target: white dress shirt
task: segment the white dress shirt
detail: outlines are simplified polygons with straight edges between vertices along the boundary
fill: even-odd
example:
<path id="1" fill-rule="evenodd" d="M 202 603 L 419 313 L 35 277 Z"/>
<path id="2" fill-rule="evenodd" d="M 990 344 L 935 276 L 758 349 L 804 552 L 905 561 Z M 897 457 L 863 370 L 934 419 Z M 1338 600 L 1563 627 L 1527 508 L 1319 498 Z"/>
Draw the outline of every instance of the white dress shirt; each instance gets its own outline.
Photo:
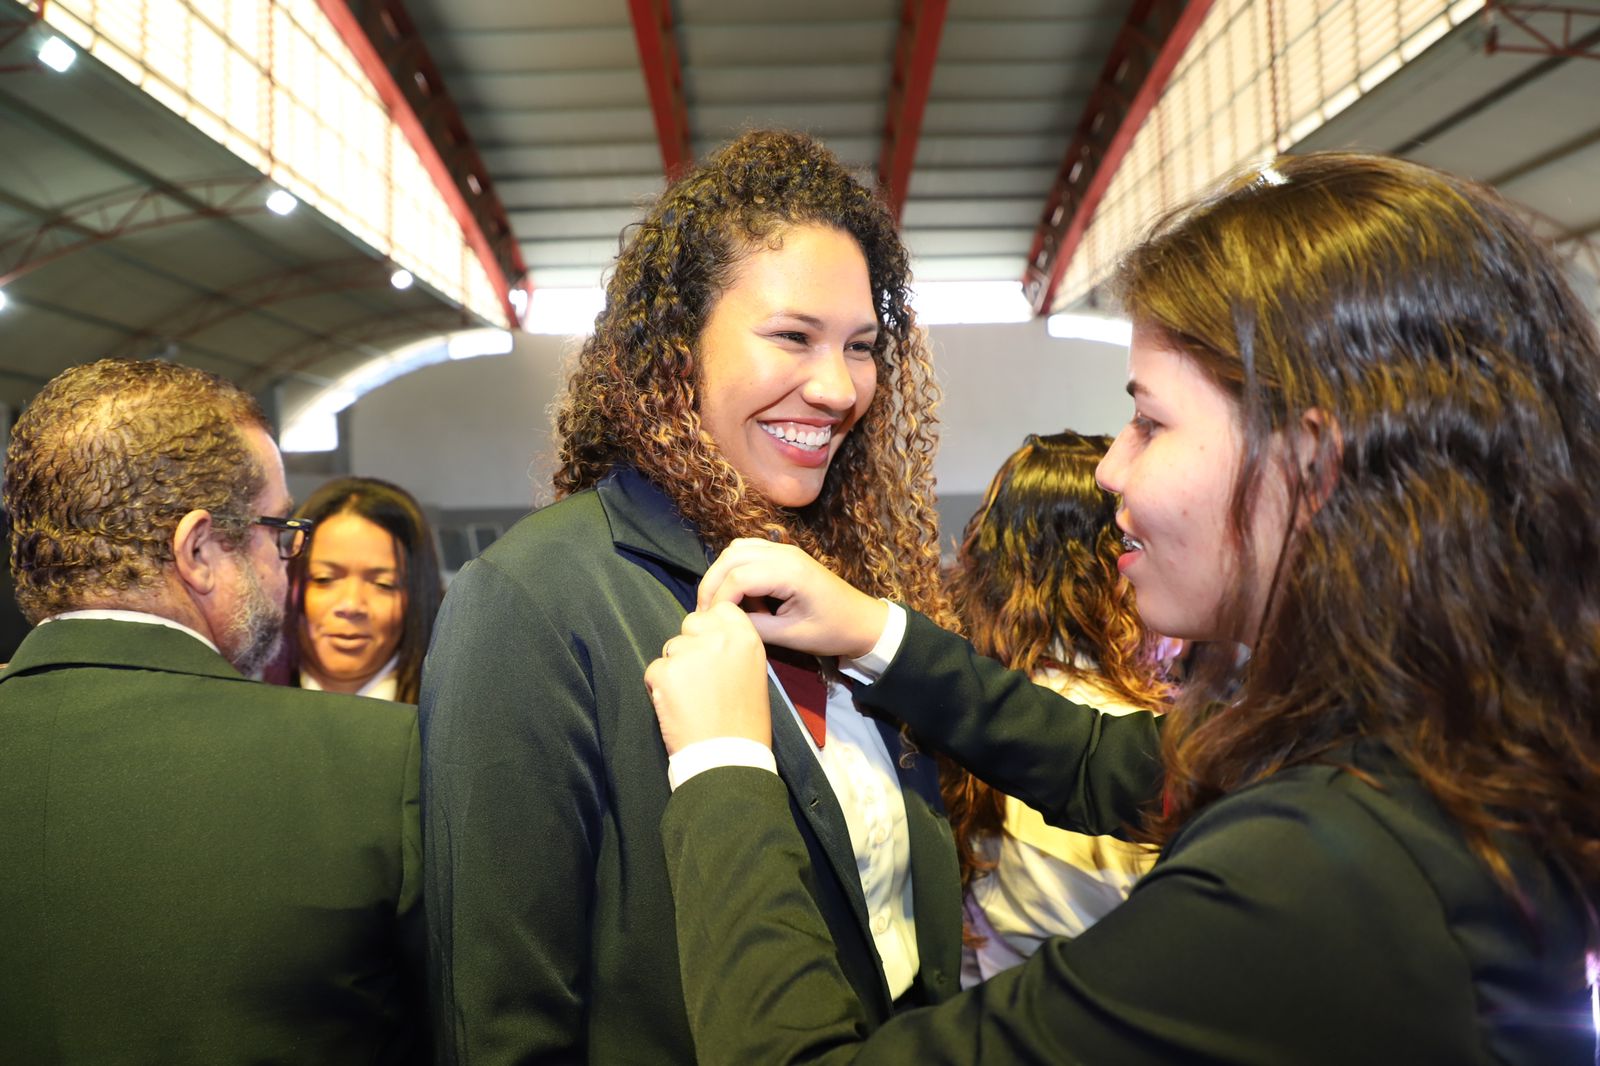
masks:
<path id="1" fill-rule="evenodd" d="M 398 701 L 398 678 L 396 673 L 398 664 L 398 652 L 383 667 L 357 690 L 354 694 L 360 696 L 391 701 Z M 301 670 L 298 675 L 300 688 L 315 691 L 322 691 L 323 687 L 308 672 Z"/>
<path id="2" fill-rule="evenodd" d="M 1076 936 L 1122 902 L 1157 859 L 1157 848 L 1109 837 L 1080 834 L 1048 825 L 1040 813 L 1013 797 L 1005 797 L 1004 832 L 983 837 L 976 845 L 984 858 L 996 866 L 972 881 L 963 904 L 967 919 L 985 943 L 963 947 L 962 984 L 966 989 L 1028 959 L 1051 936 Z M 1032 680 L 1078 703 L 1115 716 L 1142 712 L 1086 677 L 1074 678 L 1058 671 L 1043 670 Z"/>
<path id="3" fill-rule="evenodd" d="M 849 687 L 834 680 L 828 684 L 825 744 L 818 749 L 786 692 L 784 699 L 824 772 L 845 816 L 871 930 L 892 997 L 899 998 L 911 985 L 919 967 L 905 805 L 894 763 L 875 721 L 856 710 Z M 714 738 L 687 746 L 669 759 L 669 780 L 673 789 L 701 771 L 723 765 L 748 765 L 776 772 L 776 762 L 769 747 L 743 738 Z M 868 684 L 880 675 L 903 639 L 906 618 L 903 608 L 891 603 L 890 620 L 874 649 L 861 659 L 840 661 L 840 670 Z M 769 678 L 779 681 L 769 665 Z"/>

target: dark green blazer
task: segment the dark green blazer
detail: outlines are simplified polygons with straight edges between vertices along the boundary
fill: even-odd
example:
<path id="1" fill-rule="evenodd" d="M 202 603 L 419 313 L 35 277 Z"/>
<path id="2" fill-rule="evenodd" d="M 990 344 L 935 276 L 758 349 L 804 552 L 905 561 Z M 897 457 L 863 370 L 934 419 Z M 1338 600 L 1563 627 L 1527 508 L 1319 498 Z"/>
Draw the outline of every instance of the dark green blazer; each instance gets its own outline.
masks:
<path id="1" fill-rule="evenodd" d="M 666 757 L 643 678 L 645 668 L 679 629 L 707 563 L 705 548 L 662 493 L 636 472 L 627 470 L 523 520 L 457 576 L 447 595 L 423 674 L 425 853 L 431 992 L 443 1061 L 472 1064 L 545 1062 L 662 1065 L 695 1061 L 680 980 L 672 904 L 658 826 L 669 795 Z M 776 687 L 770 695 L 785 817 L 811 862 L 806 891 L 830 932 L 830 955 L 873 1025 L 889 1017 L 893 1008 L 871 937 L 844 814 Z M 955 992 L 959 979 L 960 915 L 958 872 L 949 827 L 939 813 L 935 763 L 924 756 L 901 759 L 898 771 L 906 804 L 920 963 L 916 997 L 934 1003 Z M 748 872 L 731 868 L 702 886 L 709 900 L 722 898 Z M 899 733 L 887 728 L 890 754 L 900 754 Z"/>
<path id="2" fill-rule="evenodd" d="M 1531 910 L 1521 913 L 1421 786 L 1380 746 L 1363 742 L 1320 765 L 1295 767 L 1215 802 L 1182 828 L 1126 902 L 1074 940 L 1050 940 L 1029 961 L 942 1005 L 906 1013 L 873 1030 L 827 955 L 828 932 L 803 891 L 808 858 L 784 815 L 783 791 L 772 775 L 743 767 L 711 770 L 678 789 L 663 820 L 690 1015 L 704 1063 L 1015 1064 L 1362 1066 L 1593 1066 L 1595 1051 L 1584 973 L 1585 908 L 1547 862 L 1514 840 L 1501 840 Z M 969 645 L 913 614 L 902 650 L 879 682 L 860 691 L 857 700 L 902 715 L 924 738 L 1069 829 L 1111 830 L 1156 790 L 1155 724 L 1148 715 L 1104 716 L 1073 704 L 975 654 Z M 706 888 L 730 868 L 747 874 L 713 899 Z"/>
<path id="3" fill-rule="evenodd" d="M 34 629 L 0 679 L 0 1062 L 22 1064 L 335 1064 L 417 1062 L 421 961 L 419 747 L 413 707 L 265 685 L 242 678 L 223 658 L 192 637 L 158 625 L 102 620 L 61 620 Z"/>

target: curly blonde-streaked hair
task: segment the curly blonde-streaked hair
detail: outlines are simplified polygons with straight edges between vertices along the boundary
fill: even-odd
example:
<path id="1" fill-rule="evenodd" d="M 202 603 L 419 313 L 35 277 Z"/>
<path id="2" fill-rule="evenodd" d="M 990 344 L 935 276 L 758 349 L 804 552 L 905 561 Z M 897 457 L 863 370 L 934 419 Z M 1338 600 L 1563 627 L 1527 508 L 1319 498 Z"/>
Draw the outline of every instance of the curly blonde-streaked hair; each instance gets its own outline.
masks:
<path id="1" fill-rule="evenodd" d="M 27 406 L 13 430 L 7 456 L 4 501 L 11 522 L 10 555 L 19 606 L 31 621 L 88 605 L 134 598 L 158 586 L 166 563 L 171 562 L 171 537 L 181 517 L 192 509 L 206 509 L 218 518 L 221 541 L 236 549 L 249 527 L 243 519 L 266 486 L 265 474 L 244 433 L 249 426 L 271 431 L 259 404 L 238 387 L 210 373 L 163 361 L 104 360 L 71 368 L 50 381 Z"/>
<path id="2" fill-rule="evenodd" d="M 1126 705 L 1153 710 L 1163 709 L 1173 695 L 1156 665 L 1155 636 L 1139 620 L 1131 593 L 1117 571 L 1122 539 L 1115 523 L 1116 499 L 1097 485 L 1094 472 L 1111 445 L 1111 437 L 1064 432 L 1046 436 L 1031 435 L 1003 464 L 990 483 L 982 506 L 969 522 L 948 584 L 954 607 L 977 650 L 1029 675 L 1048 669 L 1091 682 Z M 993 866 L 972 849 L 977 840 L 1003 830 L 1005 796 L 947 761 L 942 766 L 942 789 L 957 842 L 964 884 Z"/>
<path id="3" fill-rule="evenodd" d="M 805 134 L 754 130 L 726 145 L 665 192 L 627 240 L 607 285 L 607 302 L 577 360 L 556 415 L 560 462 L 554 481 L 560 497 L 593 486 L 617 465 L 631 465 L 658 484 L 713 549 L 741 536 L 776 537 L 796 543 L 866 592 L 901 600 L 949 622 L 940 586 L 932 468 L 938 395 L 926 342 L 909 305 L 909 260 L 888 211 L 827 149 Z M 780 246 L 785 230 L 803 225 L 829 225 L 853 236 L 865 256 L 880 330 L 876 356 L 877 390 L 871 405 L 836 453 L 818 500 L 791 511 L 773 504 L 727 461 L 700 421 L 698 341 L 712 307 L 751 248 Z"/>

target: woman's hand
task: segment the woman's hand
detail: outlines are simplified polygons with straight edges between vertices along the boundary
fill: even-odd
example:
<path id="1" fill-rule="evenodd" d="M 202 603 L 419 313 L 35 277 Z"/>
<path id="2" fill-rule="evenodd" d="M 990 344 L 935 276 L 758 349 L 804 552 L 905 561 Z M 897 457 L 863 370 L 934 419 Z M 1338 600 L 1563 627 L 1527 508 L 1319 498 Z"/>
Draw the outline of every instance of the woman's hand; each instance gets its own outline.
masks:
<path id="1" fill-rule="evenodd" d="M 754 539 L 734 540 L 711 565 L 699 586 L 698 605 L 701 611 L 720 604 L 738 604 L 749 597 L 757 608 L 749 619 L 764 642 L 820 656 L 859 658 L 872 650 L 883 632 L 888 616 L 887 604 L 854 588 L 795 546 Z M 760 610 L 763 600 L 771 613 Z"/>
<path id="2" fill-rule="evenodd" d="M 687 615 L 678 635 L 665 642 L 661 656 L 649 665 L 644 674 L 669 756 L 695 742 L 715 738 L 734 737 L 751 739 L 771 748 L 771 728 L 765 648 L 749 617 L 733 603 L 720 603 Z"/>

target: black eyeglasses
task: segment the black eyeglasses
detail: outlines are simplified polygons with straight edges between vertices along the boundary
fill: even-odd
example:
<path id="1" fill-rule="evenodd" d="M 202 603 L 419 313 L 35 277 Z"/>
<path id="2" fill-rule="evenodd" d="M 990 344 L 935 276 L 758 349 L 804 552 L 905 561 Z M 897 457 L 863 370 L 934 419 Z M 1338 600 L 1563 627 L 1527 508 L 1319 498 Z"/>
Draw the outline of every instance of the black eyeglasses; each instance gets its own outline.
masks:
<path id="1" fill-rule="evenodd" d="M 252 524 L 264 526 L 274 531 L 279 555 L 284 560 L 292 559 L 302 552 L 308 542 L 315 523 L 314 519 L 304 518 L 283 518 L 271 516 L 258 516 L 249 520 Z"/>

